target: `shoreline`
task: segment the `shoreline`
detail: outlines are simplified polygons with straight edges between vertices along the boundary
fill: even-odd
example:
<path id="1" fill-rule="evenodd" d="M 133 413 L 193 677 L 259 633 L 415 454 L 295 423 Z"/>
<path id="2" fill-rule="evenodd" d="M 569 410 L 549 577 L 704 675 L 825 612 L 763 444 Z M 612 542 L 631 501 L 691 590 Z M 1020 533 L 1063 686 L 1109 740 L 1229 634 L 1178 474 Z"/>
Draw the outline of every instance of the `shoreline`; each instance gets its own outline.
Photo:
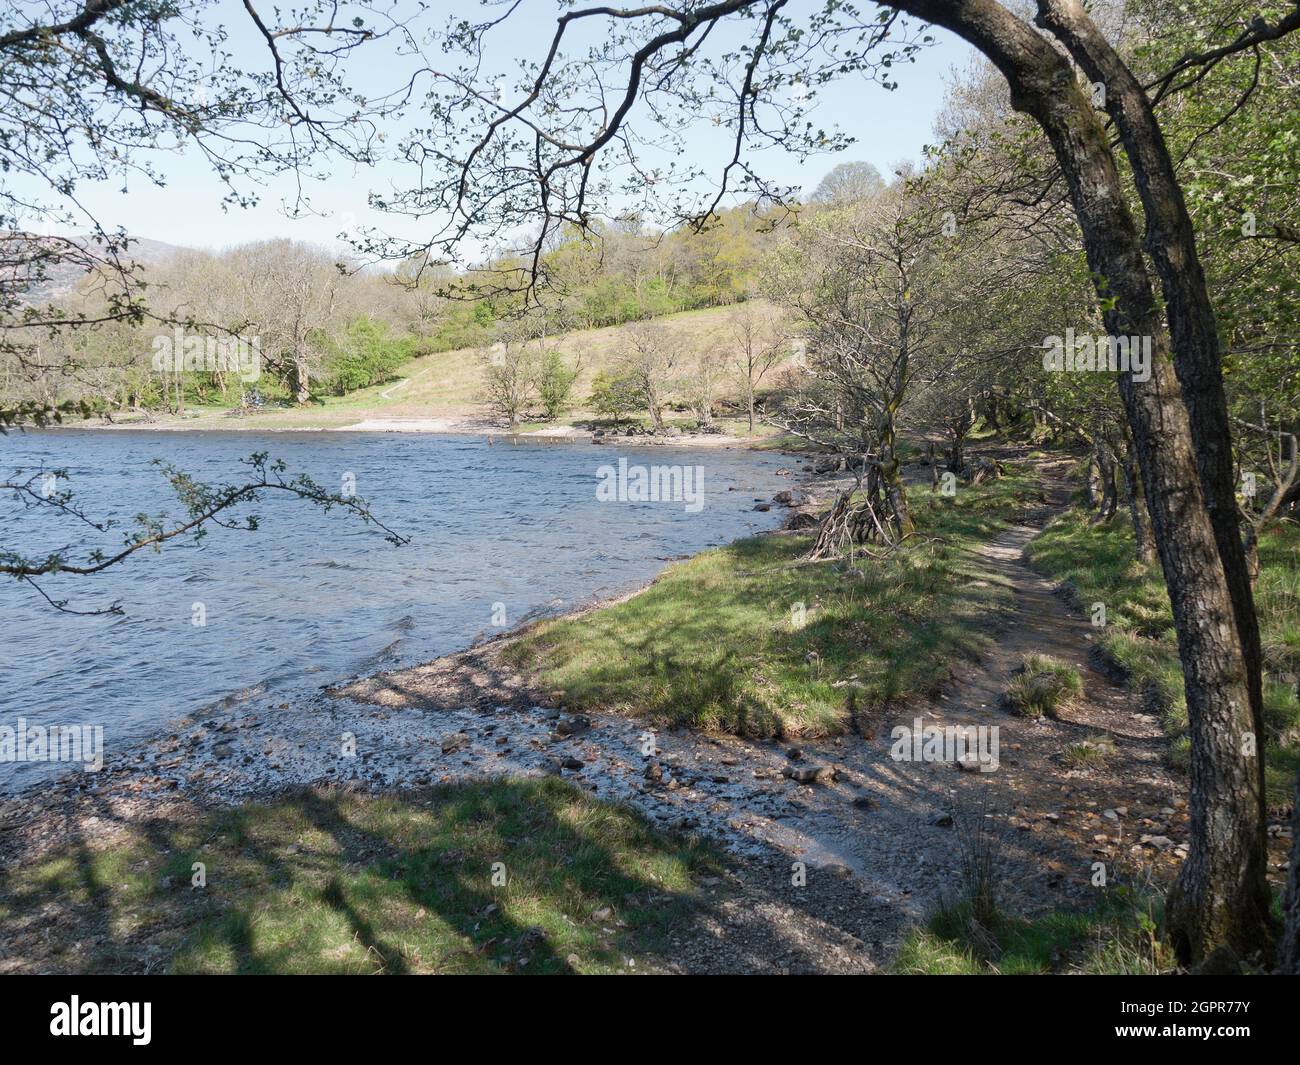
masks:
<path id="1" fill-rule="evenodd" d="M 254 433 L 357 433 L 486 437 L 490 441 L 612 444 L 616 445 L 735 449 L 760 449 L 759 445 L 778 436 L 738 436 L 721 433 L 678 433 L 660 436 L 647 432 L 627 433 L 614 429 L 581 429 L 572 425 L 555 426 L 527 431 L 513 431 L 472 416 L 452 415 L 441 417 L 362 417 L 346 424 L 260 425 L 223 416 L 233 424 L 218 423 L 215 416 L 201 416 L 190 419 L 169 417 L 155 421 L 86 421 L 74 424 L 62 422 L 44 426 L 43 430 L 133 431 L 167 433 L 241 432 Z M 794 455 L 803 454 L 785 449 L 774 449 Z"/>
<path id="2" fill-rule="evenodd" d="M 45 808 L 86 800 L 97 804 L 133 795 L 146 805 L 182 800 L 204 809 L 227 808 L 251 801 L 269 801 L 300 787 L 358 785 L 377 792 L 419 785 L 420 774 L 403 774 L 405 753 L 391 760 L 367 758 L 370 775 L 346 777 L 328 772 L 323 760 L 317 759 L 319 772 L 294 773 L 275 760 L 289 748 L 280 744 L 268 749 L 254 742 L 272 716 L 287 742 L 301 748 L 313 733 L 321 733 L 321 717 L 337 718 L 339 703 L 362 708 L 379 705 L 351 692 L 380 688 L 383 678 L 418 671 L 457 672 L 476 667 L 490 655 L 494 673 L 501 674 L 495 654 L 540 621 L 578 618 L 636 597 L 654 584 L 669 565 L 694 557 L 702 552 L 664 557 L 664 566 L 649 579 L 615 595 L 592 599 L 557 613 L 534 613 L 504 631 L 413 665 L 343 677 L 293 694 L 267 692 L 257 682 L 230 692 L 206 706 L 162 723 L 156 735 L 132 741 L 94 773 L 75 768 L 0 794 L 0 826 L 12 825 L 14 809 L 25 806 L 37 815 Z M 491 699 L 492 687 L 483 683 L 473 697 L 423 705 L 413 712 L 416 720 L 397 722 L 383 740 L 416 745 L 429 742 L 441 728 L 429 719 L 431 714 L 501 712 L 552 712 L 549 698 L 530 688 L 515 670 L 500 699 Z M 787 513 L 779 525 L 754 533 L 755 537 L 786 534 L 797 514 L 814 510 L 818 504 L 811 487 L 816 480 L 829 488 L 838 478 L 795 466 L 790 471 L 791 484 L 806 498 L 802 504 L 787 506 L 771 501 L 764 506 Z M 246 738 L 241 765 L 251 757 L 266 764 L 243 780 L 227 783 L 215 781 L 237 760 L 231 737 Z M 186 755 L 195 760 L 184 783 L 172 771 Z M 372 774 L 380 768 L 382 780 Z"/>

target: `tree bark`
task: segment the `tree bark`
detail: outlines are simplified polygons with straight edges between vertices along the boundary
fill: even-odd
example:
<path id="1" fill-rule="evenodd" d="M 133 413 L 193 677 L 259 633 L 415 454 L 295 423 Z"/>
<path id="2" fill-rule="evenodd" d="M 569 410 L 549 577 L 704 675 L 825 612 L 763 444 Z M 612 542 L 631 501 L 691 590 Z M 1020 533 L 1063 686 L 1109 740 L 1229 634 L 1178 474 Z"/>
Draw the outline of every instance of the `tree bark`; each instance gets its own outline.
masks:
<path id="1" fill-rule="evenodd" d="M 956 32 L 988 56 L 1008 80 L 1013 107 L 1033 117 L 1046 132 L 1065 176 L 1111 336 L 1152 337 L 1152 369 L 1147 382 L 1123 373 L 1118 382 L 1134 442 L 1175 622 L 1187 696 L 1192 748 L 1192 795 L 1189 852 L 1167 908 L 1167 929 L 1180 961 L 1192 964 L 1223 944 L 1244 955 L 1270 946 L 1262 761 L 1256 745 L 1263 736 L 1260 717 L 1257 625 L 1252 611 L 1242 612 L 1241 583 L 1248 580 L 1236 528 L 1225 543 L 1221 467 L 1231 454 L 1218 360 L 1207 355 L 1208 337 L 1201 334 L 1206 318 L 1192 305 L 1209 304 L 1193 241 L 1176 234 L 1154 255 L 1166 287 L 1174 344 L 1164 327 L 1107 137 L 1067 60 L 1031 27 L 994 0 L 903 0 L 892 5 Z M 1168 156 L 1154 119 L 1138 136 L 1131 121 L 1125 145 L 1137 171 L 1143 171 L 1153 154 Z M 1168 213 L 1152 200 L 1149 174 L 1137 179 L 1149 221 L 1158 226 Z M 1130 149 L 1129 140 L 1156 138 L 1159 148 Z M 1106 78 L 1109 105 L 1119 109 L 1114 76 Z M 1087 20 L 1080 8 L 1071 21 Z M 1184 399 L 1183 379 L 1193 394 Z"/>
<path id="2" fill-rule="evenodd" d="M 295 394 L 296 402 L 300 405 L 304 405 L 310 400 L 309 381 L 309 373 L 306 353 L 300 350 L 295 352 L 294 363 Z"/>
<path id="3" fill-rule="evenodd" d="M 1298 783 L 1293 807 L 1292 824 L 1292 843 L 1290 853 L 1290 866 L 1283 904 L 1284 930 L 1278 947 L 1279 961 L 1278 971 L 1283 974 L 1300 975 L 1300 783 Z"/>
<path id="4" fill-rule="evenodd" d="M 1156 558 L 1156 551 L 1149 512 L 1138 466 L 1130 441 L 1123 459 L 1122 466 L 1135 541 L 1136 560 L 1145 565 L 1153 563 Z"/>
<path id="5" fill-rule="evenodd" d="M 1117 508 L 1117 490 L 1113 458 L 1109 449 L 1105 444 L 1099 441 L 1095 447 L 1095 459 L 1098 470 L 1101 498 L 1098 505 L 1097 523 L 1109 522 L 1113 517 Z"/>

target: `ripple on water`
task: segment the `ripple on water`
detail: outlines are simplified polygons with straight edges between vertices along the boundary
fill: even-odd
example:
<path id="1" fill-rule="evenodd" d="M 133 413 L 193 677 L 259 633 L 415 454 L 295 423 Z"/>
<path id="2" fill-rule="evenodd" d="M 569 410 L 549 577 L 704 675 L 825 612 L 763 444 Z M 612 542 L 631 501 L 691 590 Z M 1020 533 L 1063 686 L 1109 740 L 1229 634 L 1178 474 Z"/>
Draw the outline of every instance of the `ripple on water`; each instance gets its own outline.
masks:
<path id="1" fill-rule="evenodd" d="M 483 438 L 322 433 L 282 434 L 61 431 L 4 437 L 6 466 L 71 470 L 78 501 L 90 513 L 119 523 L 96 547 L 115 547 L 138 513 L 183 515 L 152 460 L 161 458 L 206 481 L 231 482 L 240 475 L 239 459 L 263 450 L 329 488 L 354 473 L 358 491 L 384 521 L 413 539 L 400 549 L 352 519 L 278 497 L 248 508 L 262 519 L 257 533 L 214 529 L 199 543 L 178 541 L 91 580 L 57 579 L 46 590 L 82 609 L 121 600 L 126 616 L 74 617 L 51 610 L 31 590 L 10 582 L 0 585 L 0 607 L 6 620 L 0 663 L 11 696 L 0 724 L 22 716 L 32 723 L 103 723 L 109 758 L 176 719 L 237 695 L 314 693 L 325 683 L 376 668 L 401 668 L 462 647 L 492 627 L 494 603 L 504 603 L 509 620 L 629 590 L 649 580 L 672 559 L 776 525 L 779 514 L 752 512 L 752 495 L 768 497 L 788 484 L 775 474 L 782 457 L 754 452 L 665 448 L 627 454 L 629 463 L 698 464 L 705 466 L 705 507 L 691 514 L 679 504 L 598 503 L 596 469 L 621 455 L 610 446 L 489 446 Z M 10 505 L 0 507 L 0 541 L 34 555 L 64 546 L 78 531 Z M 0 792 L 37 782 L 60 768 L 43 764 L 0 764 Z M 199 604 L 206 624 L 194 624 Z"/>

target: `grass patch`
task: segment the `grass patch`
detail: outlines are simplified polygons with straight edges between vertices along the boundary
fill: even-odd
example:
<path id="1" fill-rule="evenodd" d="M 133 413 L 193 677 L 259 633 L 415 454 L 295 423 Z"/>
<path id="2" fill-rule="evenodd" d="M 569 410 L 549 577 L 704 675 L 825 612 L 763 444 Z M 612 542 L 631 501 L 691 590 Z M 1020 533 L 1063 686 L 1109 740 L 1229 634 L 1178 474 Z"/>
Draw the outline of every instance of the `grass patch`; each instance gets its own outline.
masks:
<path id="1" fill-rule="evenodd" d="M 1098 768 L 1106 766 L 1115 753 L 1115 747 L 1111 737 L 1099 734 L 1066 745 L 1061 754 L 1061 761 L 1066 767 L 1076 769 Z"/>
<path id="2" fill-rule="evenodd" d="M 1157 711 L 1171 740 L 1171 761 L 1180 768 L 1187 769 L 1189 746 L 1185 697 L 1171 610 L 1159 565 L 1143 566 L 1135 560 L 1131 527 L 1123 520 L 1095 526 L 1086 511 L 1073 510 L 1058 518 L 1029 547 L 1030 559 L 1042 571 L 1065 585 L 1081 608 L 1091 613 L 1099 603 L 1105 610 L 1105 626 L 1099 630 L 1099 651 Z M 1283 805 L 1290 803 L 1300 756 L 1300 700 L 1295 689 L 1300 678 L 1300 528 L 1284 525 L 1265 532 L 1260 541 L 1260 573 L 1254 589 L 1264 652 L 1264 715 L 1267 735 L 1265 768 L 1269 803 Z"/>
<path id="3" fill-rule="evenodd" d="M 976 567 L 970 550 L 1020 515 L 1038 494 L 1028 477 L 1014 474 L 946 497 L 915 489 L 910 496 L 921 537 L 888 560 L 809 563 L 803 559 L 812 541 L 809 535 L 768 536 L 742 540 L 669 567 L 651 587 L 629 600 L 579 617 L 540 622 L 505 649 L 511 664 L 530 672 L 541 689 L 562 692 L 565 706 L 645 715 L 658 721 L 757 736 L 825 735 L 844 730 L 854 715 L 915 696 L 936 693 L 958 662 L 976 659 L 991 643 L 994 616 L 1008 595 L 1005 587 Z"/>
<path id="4" fill-rule="evenodd" d="M 1151 900 L 1140 901 L 1123 889 L 1108 894 L 1108 899 L 1095 910 L 1083 913 L 1056 912 L 1034 920 L 1001 917 L 990 931 L 980 924 L 980 934 L 972 940 L 969 905 L 965 903 L 937 912 L 925 927 L 913 929 L 903 942 L 891 972 L 907 975 L 1157 974 L 1170 971 L 1174 964 L 1157 937 L 1158 904 Z"/>
<path id="5" fill-rule="evenodd" d="M 657 833 L 630 810 L 593 799 L 558 779 L 460 785 L 400 796 L 372 796 L 314 791 L 280 801 L 172 822 L 143 822 L 111 845 L 71 845 L 56 857 L 0 875 L 0 914 L 11 955 L 22 957 L 24 940 L 39 944 L 43 968 L 112 972 L 147 967 L 194 973 L 537 973 L 626 971 L 629 957 L 650 968 L 670 928 L 694 905 L 698 878 L 721 871 L 715 858 L 698 844 Z M 206 866 L 207 887 L 191 889 L 194 862 Z M 493 883 L 494 863 L 503 863 L 505 884 Z"/>
<path id="6" fill-rule="evenodd" d="M 1045 716 L 1054 717 L 1065 702 L 1082 694 L 1082 679 L 1076 668 L 1045 655 L 1029 654 L 1024 657 L 1021 667 L 1009 684 L 1004 694 L 1004 699 L 1009 709 L 1020 716 L 1035 719 Z"/>

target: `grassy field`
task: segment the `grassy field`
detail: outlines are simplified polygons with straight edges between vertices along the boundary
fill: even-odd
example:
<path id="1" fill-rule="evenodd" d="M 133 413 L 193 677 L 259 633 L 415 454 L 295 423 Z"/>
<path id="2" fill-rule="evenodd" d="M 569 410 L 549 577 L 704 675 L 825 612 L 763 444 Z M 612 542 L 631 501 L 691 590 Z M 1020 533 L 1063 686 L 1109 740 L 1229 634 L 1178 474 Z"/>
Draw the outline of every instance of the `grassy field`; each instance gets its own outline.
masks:
<path id="1" fill-rule="evenodd" d="M 657 834 L 631 811 L 592 799 L 563 781 L 547 779 L 446 787 L 421 794 L 376 797 L 321 792 L 173 822 L 147 821 L 130 826 L 126 839 L 64 847 L 56 858 L 0 872 L 0 917 L 10 958 L 39 953 L 42 968 L 106 973 L 147 967 L 185 973 L 606 973 L 650 968 L 667 931 L 693 908 L 702 878 L 713 883 L 721 868 L 709 852 L 692 842 Z M 195 862 L 205 865 L 206 887 L 191 887 Z"/>
<path id="2" fill-rule="evenodd" d="M 858 564 L 804 561 L 811 539 L 806 535 L 767 536 L 739 541 L 669 567 L 651 587 L 631 599 L 576 618 L 538 623 L 506 650 L 513 664 L 533 674 L 544 690 L 562 691 L 566 707 L 609 709 L 691 726 L 755 736 L 825 735 L 845 730 L 854 713 L 936 691 L 961 662 L 976 659 L 994 637 L 997 611 L 1008 593 L 976 565 L 970 551 L 1039 498 L 1036 484 L 1021 473 L 947 497 L 916 489 L 911 494 L 921 535 L 904 550 L 886 560 L 861 559 Z"/>
<path id="3" fill-rule="evenodd" d="M 1066 585 L 1086 611 L 1096 603 L 1104 604 L 1106 626 L 1099 630 L 1099 648 L 1161 715 L 1172 741 L 1171 754 L 1175 764 L 1186 767 L 1189 747 L 1186 708 L 1171 611 L 1159 565 L 1144 567 L 1135 561 L 1131 527 L 1120 518 L 1107 525 L 1093 525 L 1085 512 L 1074 509 L 1058 519 L 1030 545 L 1030 557 L 1038 569 Z M 1266 765 L 1269 802 L 1280 805 L 1290 804 L 1300 754 L 1300 702 L 1295 691 L 1300 671 L 1300 529 L 1282 526 L 1263 535 L 1260 546 L 1261 571 L 1255 590 L 1265 655 L 1265 720 L 1267 728 Z"/>
<path id="4" fill-rule="evenodd" d="M 419 356 L 400 368 L 397 380 L 352 392 L 345 396 L 323 396 L 303 407 L 273 408 L 237 417 L 231 416 L 227 407 L 190 407 L 181 423 L 197 428 L 259 428 L 263 429 L 338 428 L 368 419 L 483 418 L 486 412 L 480 402 L 485 378 L 480 350 L 458 349 Z M 553 424 L 568 424 L 591 417 L 585 406 L 595 374 L 613 367 L 623 347 L 627 325 L 571 333 L 555 339 L 555 345 L 580 371 L 574 390 L 574 407 Z M 734 348 L 731 319 L 736 307 L 727 306 L 679 313 L 656 319 L 654 324 L 675 335 L 683 351 Z M 726 419 L 722 430 L 744 436 L 748 426 L 739 419 Z M 668 423 L 694 421 L 686 412 L 675 419 L 670 409 Z M 521 432 L 544 428 L 546 422 L 522 424 Z M 772 429 L 756 426 L 756 437 L 772 436 Z M 728 381 L 722 389 L 726 395 L 735 390 Z"/>

